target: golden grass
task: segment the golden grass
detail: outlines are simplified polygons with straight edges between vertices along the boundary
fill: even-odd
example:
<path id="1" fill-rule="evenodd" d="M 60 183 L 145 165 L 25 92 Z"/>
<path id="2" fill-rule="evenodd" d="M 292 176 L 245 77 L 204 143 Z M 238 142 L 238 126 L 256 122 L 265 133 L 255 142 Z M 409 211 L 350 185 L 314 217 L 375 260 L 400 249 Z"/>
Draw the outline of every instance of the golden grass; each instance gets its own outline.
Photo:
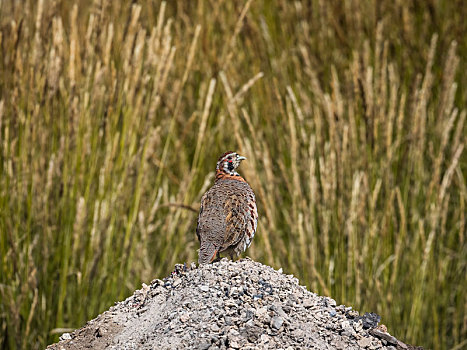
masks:
<path id="1" fill-rule="evenodd" d="M 466 68 L 465 6 L 455 2 L 412 3 L 385 1 L 250 1 L 142 2 L 80 1 L 78 5 L 49 0 L 18 2 L 0 0 L 0 347 L 7 349 L 41 349 L 68 328 L 74 329 L 129 294 L 142 283 L 167 275 L 175 263 L 196 260 L 196 212 L 201 194 L 212 184 L 214 164 L 219 154 L 232 148 L 249 157 L 240 170 L 256 192 L 260 216 L 257 236 L 247 255 L 297 276 L 313 290 L 361 310 L 379 312 L 391 333 L 403 340 L 436 349 L 463 348 L 467 334 L 466 154 Z"/>

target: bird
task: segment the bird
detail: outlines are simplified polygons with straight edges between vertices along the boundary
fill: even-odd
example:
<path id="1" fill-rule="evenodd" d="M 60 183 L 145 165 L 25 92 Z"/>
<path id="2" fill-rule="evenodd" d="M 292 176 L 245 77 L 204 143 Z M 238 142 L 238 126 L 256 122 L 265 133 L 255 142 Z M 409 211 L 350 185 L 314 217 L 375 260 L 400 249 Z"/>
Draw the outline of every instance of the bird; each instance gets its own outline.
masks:
<path id="1" fill-rule="evenodd" d="M 217 162 L 215 181 L 212 187 L 202 196 L 196 231 L 200 244 L 198 264 L 207 264 L 220 259 L 220 253 L 225 253 L 232 259 L 245 251 L 251 244 L 257 228 L 258 215 L 255 195 L 251 187 L 241 175 L 236 171 L 244 157 L 231 150 L 221 155 Z"/>

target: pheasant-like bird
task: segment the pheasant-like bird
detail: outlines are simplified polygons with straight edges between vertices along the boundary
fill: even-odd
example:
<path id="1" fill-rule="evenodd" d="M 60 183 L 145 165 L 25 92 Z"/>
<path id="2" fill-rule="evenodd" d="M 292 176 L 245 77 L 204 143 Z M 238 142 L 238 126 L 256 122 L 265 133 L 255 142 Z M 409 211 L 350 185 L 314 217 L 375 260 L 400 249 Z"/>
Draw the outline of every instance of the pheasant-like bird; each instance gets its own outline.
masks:
<path id="1" fill-rule="evenodd" d="M 220 258 L 220 253 L 224 252 L 232 258 L 239 255 L 249 247 L 256 232 L 258 215 L 254 192 L 246 181 L 236 171 L 242 160 L 247 158 L 230 151 L 223 154 L 217 162 L 215 184 L 202 196 L 200 210 L 198 218 L 197 235 L 200 241 L 199 264 L 206 264 Z"/>

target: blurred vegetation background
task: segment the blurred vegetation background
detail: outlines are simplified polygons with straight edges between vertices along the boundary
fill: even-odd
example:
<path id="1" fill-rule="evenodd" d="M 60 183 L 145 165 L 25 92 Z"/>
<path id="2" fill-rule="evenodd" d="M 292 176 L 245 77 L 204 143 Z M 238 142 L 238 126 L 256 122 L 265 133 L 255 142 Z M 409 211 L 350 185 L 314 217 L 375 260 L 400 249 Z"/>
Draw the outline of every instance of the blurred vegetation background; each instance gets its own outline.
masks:
<path id="1" fill-rule="evenodd" d="M 216 160 L 223 151 L 235 150 L 249 158 L 239 169 L 256 192 L 260 216 L 258 232 L 247 254 L 256 260 L 294 274 L 313 291 L 330 296 L 363 312 L 378 312 L 391 333 L 404 341 L 435 349 L 467 348 L 466 136 L 467 66 L 467 7 L 463 1 L 252 0 L 244 1 L 120 1 L 0 0 L 0 348 L 5 349 L 42 349 L 68 329 L 78 328 L 141 285 L 167 275 L 176 263 L 191 262 L 197 259 L 195 229 L 200 197 L 212 183 Z"/>

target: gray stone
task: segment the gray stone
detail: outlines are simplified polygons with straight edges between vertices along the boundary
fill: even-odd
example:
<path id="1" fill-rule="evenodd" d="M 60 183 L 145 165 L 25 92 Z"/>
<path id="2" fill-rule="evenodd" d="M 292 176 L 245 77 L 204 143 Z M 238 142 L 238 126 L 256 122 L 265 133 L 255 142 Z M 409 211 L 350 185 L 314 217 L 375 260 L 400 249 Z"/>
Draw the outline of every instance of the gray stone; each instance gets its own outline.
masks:
<path id="1" fill-rule="evenodd" d="M 279 329 L 280 329 L 284 321 L 283 320 L 281 317 L 276 316 L 271 319 L 271 327 L 278 330 Z"/>
<path id="2" fill-rule="evenodd" d="M 212 345 L 208 342 L 202 342 L 198 347 L 199 350 L 206 350 L 210 348 L 211 346 Z"/>
<path id="3" fill-rule="evenodd" d="M 372 339 L 368 337 L 365 337 L 358 340 L 358 345 L 363 348 L 366 348 L 370 346 L 371 342 Z"/>

